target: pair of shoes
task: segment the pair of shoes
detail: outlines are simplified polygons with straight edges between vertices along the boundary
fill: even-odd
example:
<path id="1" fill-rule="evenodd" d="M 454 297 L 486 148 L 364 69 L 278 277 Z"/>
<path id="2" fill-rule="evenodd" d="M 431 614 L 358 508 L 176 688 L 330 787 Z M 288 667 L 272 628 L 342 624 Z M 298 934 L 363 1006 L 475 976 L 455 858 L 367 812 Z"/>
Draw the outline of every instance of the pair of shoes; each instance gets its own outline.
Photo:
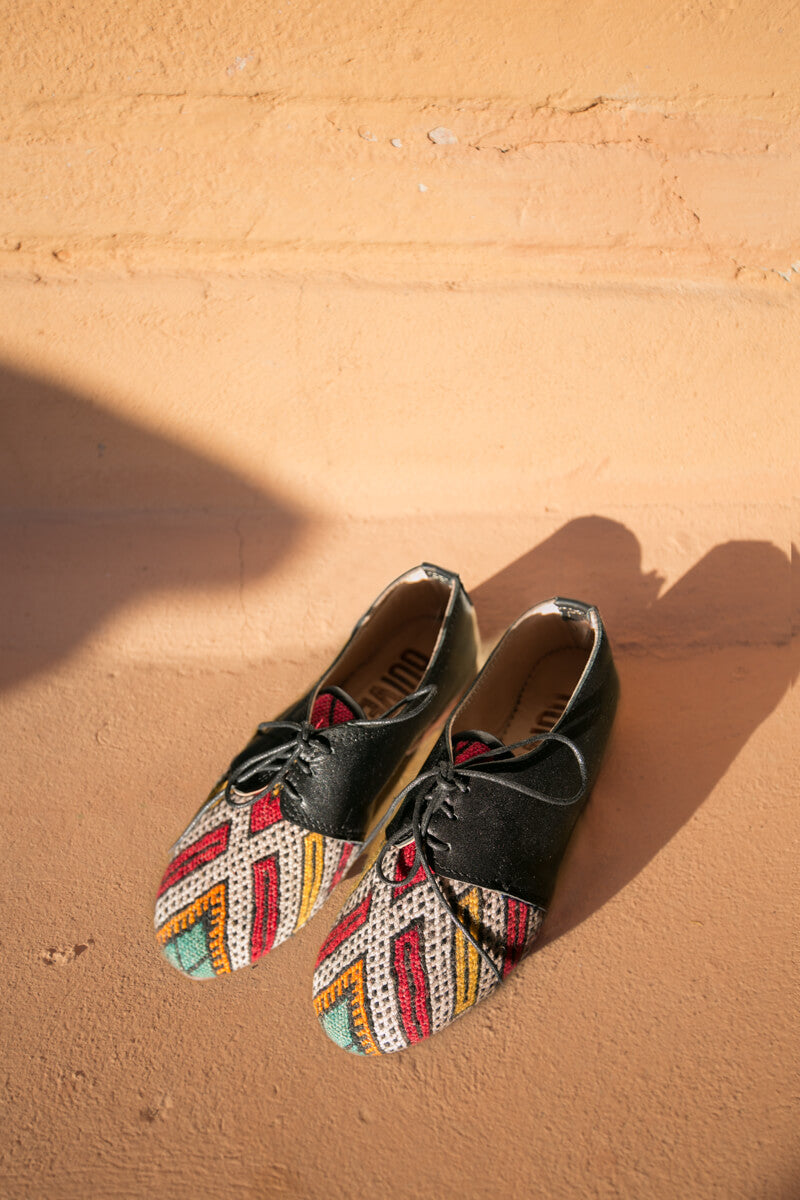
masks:
<path id="1" fill-rule="evenodd" d="M 598 609 L 558 597 L 528 610 L 510 627 L 477 676 L 478 633 L 474 609 L 457 575 L 424 563 L 390 584 L 361 619 L 338 657 L 306 695 L 274 721 L 264 722 L 233 761 L 176 845 L 157 896 L 155 921 L 158 940 L 168 961 L 194 978 L 209 978 L 252 964 L 306 923 L 377 834 L 386 832 L 380 852 L 367 867 L 320 950 L 313 981 L 314 1009 L 326 1033 L 346 1050 L 370 1055 L 394 1052 L 433 1034 L 494 990 L 529 950 L 539 931 L 569 839 L 598 773 L 617 706 L 618 680 Z M 369 832 L 393 779 L 425 735 L 456 703 L 420 773 L 395 799 L 383 821 Z"/>

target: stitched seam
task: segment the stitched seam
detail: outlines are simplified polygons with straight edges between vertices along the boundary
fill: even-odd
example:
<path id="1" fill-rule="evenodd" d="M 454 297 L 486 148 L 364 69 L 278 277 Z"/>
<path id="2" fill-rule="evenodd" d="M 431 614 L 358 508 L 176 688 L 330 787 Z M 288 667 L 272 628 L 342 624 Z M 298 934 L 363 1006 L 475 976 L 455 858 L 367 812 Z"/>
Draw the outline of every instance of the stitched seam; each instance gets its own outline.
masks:
<path id="1" fill-rule="evenodd" d="M 538 899 L 526 898 L 496 878 L 491 879 L 478 877 L 471 874 L 469 879 L 461 879 L 456 876 L 437 872 L 437 878 L 440 880 L 460 882 L 468 886 L 476 886 L 483 887 L 510 897 L 546 913 L 549 900 L 545 903 Z"/>

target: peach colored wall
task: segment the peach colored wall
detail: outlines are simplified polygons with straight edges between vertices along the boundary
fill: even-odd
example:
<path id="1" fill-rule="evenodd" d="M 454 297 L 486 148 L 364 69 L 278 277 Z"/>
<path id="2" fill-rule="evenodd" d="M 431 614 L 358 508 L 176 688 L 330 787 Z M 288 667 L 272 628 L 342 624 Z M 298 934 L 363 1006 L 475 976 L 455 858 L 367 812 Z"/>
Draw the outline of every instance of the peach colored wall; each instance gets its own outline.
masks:
<path id="1" fill-rule="evenodd" d="M 789 548 L 796 533 L 800 327 L 800 19 L 795 5 L 697 3 L 365 4 L 292 1 L 3 4 L 0 46 L 0 447 L 2 690 L 6 788 L 0 1194 L 13 1198 L 389 1195 L 471 1200 L 504 1196 L 791 1200 L 800 1177 L 790 1093 L 798 1049 L 789 990 L 796 890 L 789 851 L 798 785 Z M 310 970 L 337 903 L 245 978 L 197 986 L 168 970 L 153 947 L 150 905 L 169 844 L 245 735 L 318 673 L 362 609 L 390 577 L 424 557 L 459 569 L 474 595 L 487 644 L 521 609 L 559 590 L 600 604 L 617 651 L 624 692 L 612 754 L 568 858 L 540 948 L 495 999 L 426 1045 L 378 1064 L 351 1060 L 321 1035 L 310 1008 Z"/>

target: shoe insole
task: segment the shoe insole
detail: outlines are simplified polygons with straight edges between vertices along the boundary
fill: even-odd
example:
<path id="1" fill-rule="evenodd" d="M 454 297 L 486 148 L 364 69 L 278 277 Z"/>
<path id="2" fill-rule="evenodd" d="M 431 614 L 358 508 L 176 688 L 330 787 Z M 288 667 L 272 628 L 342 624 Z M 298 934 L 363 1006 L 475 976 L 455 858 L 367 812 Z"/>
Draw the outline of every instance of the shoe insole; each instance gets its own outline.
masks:
<path id="1" fill-rule="evenodd" d="M 553 727 L 562 714 L 573 693 L 587 662 L 588 653 L 585 649 L 571 647 L 554 650 L 541 658 L 522 686 L 513 707 L 498 735 L 508 744 L 520 741 L 536 733 L 547 732 Z M 528 748 L 523 748 L 517 753 L 526 753 Z"/>
<path id="2" fill-rule="evenodd" d="M 341 680 L 341 686 L 360 704 L 368 718 L 378 718 L 393 705 L 417 688 L 427 667 L 441 623 L 428 617 L 417 617 L 400 626 L 392 637 L 383 642 L 379 651 L 373 658 L 361 664 L 346 678 Z"/>

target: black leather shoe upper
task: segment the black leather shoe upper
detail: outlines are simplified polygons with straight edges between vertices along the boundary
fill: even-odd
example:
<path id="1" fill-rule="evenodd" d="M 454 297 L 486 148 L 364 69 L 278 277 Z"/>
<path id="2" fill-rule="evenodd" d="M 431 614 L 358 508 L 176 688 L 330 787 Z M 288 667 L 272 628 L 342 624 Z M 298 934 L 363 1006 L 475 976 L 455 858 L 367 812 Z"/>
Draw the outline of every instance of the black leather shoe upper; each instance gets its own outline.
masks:
<path id="1" fill-rule="evenodd" d="M 420 817 L 420 800 L 413 787 L 385 831 L 387 842 L 398 845 L 424 830 L 425 846 L 419 848 L 437 875 L 490 888 L 541 907 L 547 907 L 569 838 L 599 770 L 615 714 L 619 687 L 609 644 L 597 609 L 579 602 L 557 598 L 531 610 L 512 625 L 453 714 L 420 772 L 421 785 L 429 789 L 427 809 Z M 457 762 L 452 748 L 459 731 L 468 728 L 473 741 L 481 739 L 477 730 L 487 730 L 484 752 Z M 497 737 L 518 751 L 498 749 Z"/>
<path id="2" fill-rule="evenodd" d="M 353 842 L 363 842 L 377 798 L 426 730 L 442 716 L 475 673 L 477 657 L 477 628 L 473 606 L 457 575 L 427 563 L 405 573 L 386 588 L 361 618 L 339 655 L 310 691 L 273 722 L 265 723 L 231 764 L 227 777 L 231 803 L 247 803 L 273 786 L 276 778 L 269 759 L 284 762 L 279 776 L 288 784 L 282 791 L 281 810 L 285 817 L 311 831 Z M 353 698 L 356 718 L 315 731 L 311 723 L 315 698 L 329 687 Z M 280 755 L 288 737 L 288 757 Z"/>

